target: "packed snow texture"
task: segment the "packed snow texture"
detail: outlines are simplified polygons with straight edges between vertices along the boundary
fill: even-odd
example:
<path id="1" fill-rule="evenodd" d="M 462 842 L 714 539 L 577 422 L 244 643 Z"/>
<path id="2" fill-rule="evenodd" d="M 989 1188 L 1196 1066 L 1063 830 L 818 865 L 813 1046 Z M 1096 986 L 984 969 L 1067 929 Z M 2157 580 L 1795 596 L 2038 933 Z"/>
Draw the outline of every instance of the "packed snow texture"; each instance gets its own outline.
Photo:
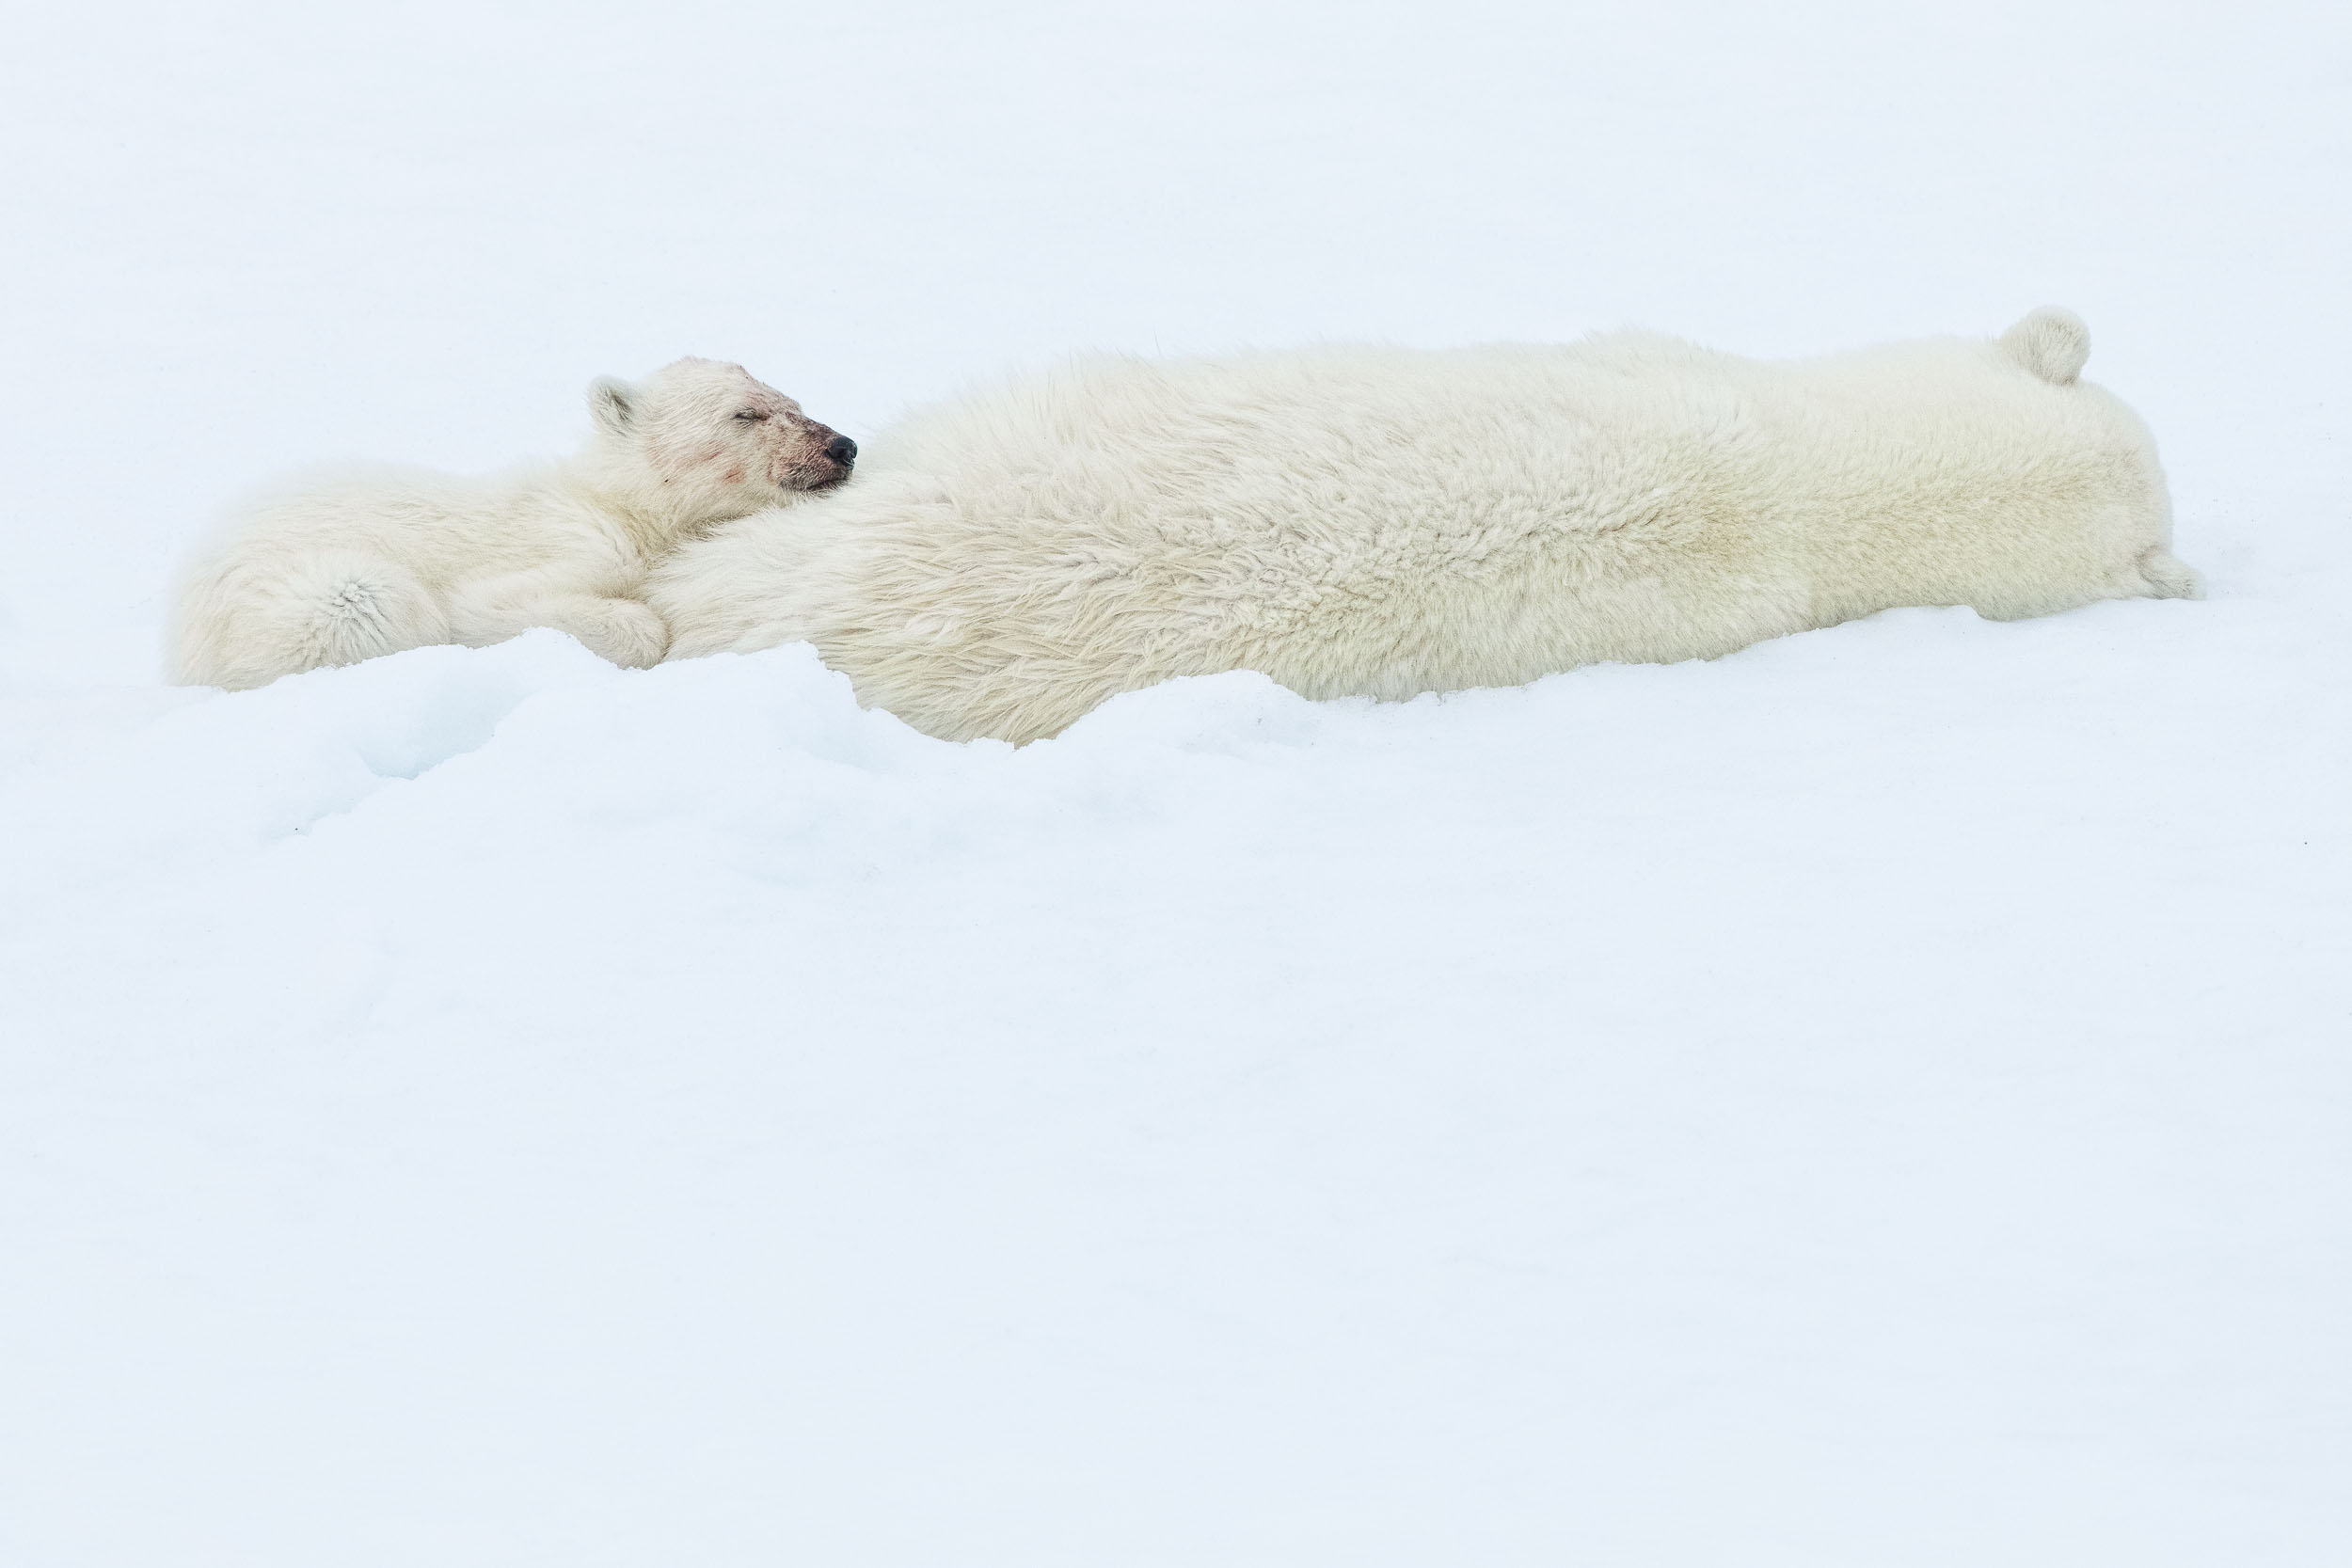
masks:
<path id="1" fill-rule="evenodd" d="M 0 610 L 0 1561 L 43 1568 L 635 1568 L 639 1565 L 2325 1565 L 2352 1554 L 2351 572 L 2343 406 L 2352 33 L 2323 6 L 1234 6 L 42 8 L 13 19 L 0 68 L 6 563 Z M 482 651 L 436 647 L 231 695 L 159 685 L 163 584 L 210 515 L 289 466 L 348 456 L 482 470 L 577 442 L 582 384 L 696 352 L 735 359 L 861 439 L 903 404 L 1077 347 L 1183 352 L 1327 338 L 1552 341 L 1634 322 L 1767 356 L 2004 325 L 2048 298 L 2090 322 L 2090 368 L 2155 428 L 2207 603 L 2123 602 L 2013 625 L 1910 610 L 1686 666 L 1598 668 L 1439 700 L 1311 704 L 1245 673 L 1133 692 L 1033 747 L 935 742 L 856 703 L 803 646 L 622 673 L 550 631 Z"/>

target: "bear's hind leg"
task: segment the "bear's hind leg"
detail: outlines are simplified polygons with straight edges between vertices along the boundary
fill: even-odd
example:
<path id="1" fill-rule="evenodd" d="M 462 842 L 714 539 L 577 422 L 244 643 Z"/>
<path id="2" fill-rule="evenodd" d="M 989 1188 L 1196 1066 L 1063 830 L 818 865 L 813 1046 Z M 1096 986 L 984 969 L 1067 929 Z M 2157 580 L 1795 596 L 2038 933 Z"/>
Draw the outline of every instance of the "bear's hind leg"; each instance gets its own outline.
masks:
<path id="1" fill-rule="evenodd" d="M 2147 597 L 2201 599 L 2205 595 L 2201 575 L 2159 545 L 2145 551 L 2138 560 L 2138 570 L 2149 590 Z"/>
<path id="2" fill-rule="evenodd" d="M 447 625 L 427 590 L 410 575 L 382 562 L 361 562 L 323 574 L 314 594 L 307 596 L 310 611 L 300 639 L 314 666 L 338 666 L 448 640 Z"/>
<path id="3" fill-rule="evenodd" d="M 358 551 L 330 549 L 286 563 L 244 563 L 193 588 L 181 607 L 176 675 L 182 682 L 246 689 L 307 670 L 355 663 L 385 654 L 450 641 L 447 619 L 430 590 L 410 572 L 389 560 Z"/>

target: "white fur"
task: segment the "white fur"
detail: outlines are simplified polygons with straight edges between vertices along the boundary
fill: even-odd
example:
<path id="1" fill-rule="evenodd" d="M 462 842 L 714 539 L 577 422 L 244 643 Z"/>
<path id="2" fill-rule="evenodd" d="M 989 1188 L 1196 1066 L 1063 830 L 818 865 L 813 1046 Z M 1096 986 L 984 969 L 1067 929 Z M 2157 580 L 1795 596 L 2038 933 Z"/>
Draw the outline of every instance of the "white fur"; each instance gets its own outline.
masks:
<path id="1" fill-rule="evenodd" d="M 177 681 L 247 689 L 289 673 L 442 641 L 484 646 L 537 626 L 562 629 L 613 663 L 642 667 L 660 660 L 668 628 L 636 597 L 650 563 L 692 532 L 839 481 L 848 466 L 825 454 L 835 434 L 738 366 L 688 357 L 632 385 L 602 377 L 588 391 L 596 436 L 577 458 L 482 481 L 411 469 L 352 470 L 316 478 L 235 515 L 186 570 L 177 594 L 170 654 Z"/>
<path id="2" fill-rule="evenodd" d="M 1108 358 L 1031 377 L 922 413 L 875 443 L 880 457 L 840 494 L 787 514 L 759 513 L 681 549 L 648 581 L 648 599 L 673 626 L 672 658 L 807 639 L 872 704 L 942 737 L 1051 736 L 1110 695 L 1175 676 L 1255 669 L 1309 697 L 1380 696 L 1512 684 L 1595 661 L 1668 661 L 1718 656 L 1763 639 L 1910 605 L 1969 605 L 1996 619 L 2041 614 L 2111 597 L 2196 595 L 2197 576 L 2169 554 L 2169 503 L 2149 434 L 2121 401 L 2075 379 L 2088 336 L 2071 314 L 2043 309 L 1995 341 L 1933 339 L 1801 362 L 1758 363 L 1648 334 L 1613 335 L 1565 347 L 1494 346 L 1447 352 L 1334 348 L 1168 364 Z"/>

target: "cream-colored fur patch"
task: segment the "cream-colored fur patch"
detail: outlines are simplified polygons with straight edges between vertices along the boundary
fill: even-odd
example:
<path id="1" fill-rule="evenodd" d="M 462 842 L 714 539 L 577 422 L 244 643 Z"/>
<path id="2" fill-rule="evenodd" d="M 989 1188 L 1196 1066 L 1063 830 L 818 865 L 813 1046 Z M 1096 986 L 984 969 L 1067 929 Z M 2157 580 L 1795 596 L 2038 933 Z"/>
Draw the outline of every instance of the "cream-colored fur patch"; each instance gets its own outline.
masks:
<path id="1" fill-rule="evenodd" d="M 170 665 L 178 682 L 249 689 L 288 673 L 434 643 L 490 644 L 539 626 L 567 631 L 598 655 L 628 667 L 658 663 L 668 644 L 668 630 L 637 596 L 650 563 L 694 531 L 836 483 L 848 473 L 844 440 L 739 366 L 688 357 L 632 384 L 601 377 L 588 390 L 596 434 L 578 458 L 491 479 L 470 480 L 417 469 L 354 470 L 315 477 L 232 515 L 184 572 L 176 594 Z"/>
<path id="2" fill-rule="evenodd" d="M 1995 341 L 1938 339 L 1787 364 L 1752 361 L 1645 333 L 1603 337 L 1567 347 L 1496 346 L 1444 352 L 1342 347 L 1168 363 L 1111 357 L 1025 378 L 924 411 L 877 440 L 866 472 L 839 493 L 788 513 L 755 514 L 680 549 L 649 580 L 646 596 L 672 626 L 672 658 L 807 640 L 874 705 L 938 736 L 1049 736 L 1112 694 L 1179 676 L 1255 669 L 1309 697 L 1385 697 L 1520 682 L 1591 662 L 1694 659 L 1899 606 L 1971 605 L 1989 617 L 2026 617 L 2115 597 L 2195 595 L 2197 576 L 2170 556 L 2168 492 L 2147 430 L 2118 399 L 2075 378 L 2088 339 L 2071 314 L 2044 309 Z"/>

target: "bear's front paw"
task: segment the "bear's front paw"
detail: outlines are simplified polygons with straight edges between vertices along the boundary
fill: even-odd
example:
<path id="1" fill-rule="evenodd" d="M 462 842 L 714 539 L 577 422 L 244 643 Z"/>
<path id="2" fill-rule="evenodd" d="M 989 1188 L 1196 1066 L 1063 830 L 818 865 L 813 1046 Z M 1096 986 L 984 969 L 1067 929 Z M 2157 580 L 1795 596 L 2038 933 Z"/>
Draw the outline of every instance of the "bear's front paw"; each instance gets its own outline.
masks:
<path id="1" fill-rule="evenodd" d="M 661 661 L 669 642 L 668 627 L 659 615 L 644 604 L 635 600 L 613 599 L 604 601 L 592 624 L 577 628 L 574 633 L 592 652 L 624 668 L 648 668 Z"/>

